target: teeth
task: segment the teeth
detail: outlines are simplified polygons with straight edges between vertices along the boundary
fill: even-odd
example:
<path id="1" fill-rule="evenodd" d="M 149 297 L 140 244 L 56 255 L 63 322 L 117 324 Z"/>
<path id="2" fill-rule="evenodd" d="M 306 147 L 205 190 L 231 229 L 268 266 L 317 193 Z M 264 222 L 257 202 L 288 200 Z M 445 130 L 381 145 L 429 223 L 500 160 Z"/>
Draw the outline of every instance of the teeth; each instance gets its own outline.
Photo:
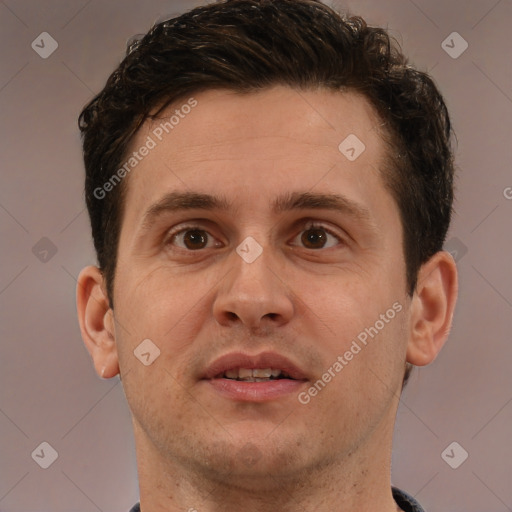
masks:
<path id="1" fill-rule="evenodd" d="M 225 375 L 225 377 L 233 379 L 237 379 L 238 377 L 238 370 L 234 369 L 230 370 L 227 370 L 224 375 Z"/>
<path id="2" fill-rule="evenodd" d="M 240 368 L 238 371 L 238 378 L 242 379 L 246 378 L 254 376 L 253 375 L 253 370 L 251 369 Z"/>
<path id="3" fill-rule="evenodd" d="M 267 381 L 271 378 L 277 379 L 280 376 L 284 376 L 289 377 L 286 373 L 278 369 L 267 368 L 263 369 L 254 369 L 240 368 L 238 369 L 231 369 L 224 372 L 224 377 L 230 379 L 242 380 L 250 382 L 258 382 Z"/>
<path id="4" fill-rule="evenodd" d="M 269 368 L 265 369 L 253 369 L 252 371 L 252 375 L 253 377 L 262 378 L 268 378 L 271 376 L 272 372 L 273 371 Z"/>

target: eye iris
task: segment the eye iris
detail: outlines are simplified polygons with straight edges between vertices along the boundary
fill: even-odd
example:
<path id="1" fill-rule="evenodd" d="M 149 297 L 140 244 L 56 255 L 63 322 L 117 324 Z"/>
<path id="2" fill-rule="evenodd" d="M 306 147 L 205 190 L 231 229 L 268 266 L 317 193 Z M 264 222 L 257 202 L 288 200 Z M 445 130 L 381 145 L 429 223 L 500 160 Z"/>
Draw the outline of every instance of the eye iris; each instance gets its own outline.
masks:
<path id="1" fill-rule="evenodd" d="M 324 229 L 320 228 L 311 228 L 306 230 L 305 230 L 301 238 L 304 245 L 310 248 L 320 248 L 324 246 L 327 240 L 327 237 Z M 188 249 L 195 249 L 202 248 L 207 242 L 207 237 L 203 230 L 193 229 L 195 230 L 188 230 L 184 236 L 184 243 Z"/>
<path id="2" fill-rule="evenodd" d="M 326 242 L 326 235 L 324 230 L 320 228 L 313 228 L 306 230 L 302 236 L 302 242 L 307 246 L 311 248 L 309 244 L 313 244 L 315 247 L 312 248 L 324 247 L 323 246 Z M 320 246 L 314 245 L 320 241 Z"/>
<path id="3" fill-rule="evenodd" d="M 202 248 L 201 244 L 207 244 L 207 238 L 204 234 L 204 231 L 200 230 L 190 230 L 186 232 L 184 238 L 184 242 L 188 249 Z"/>

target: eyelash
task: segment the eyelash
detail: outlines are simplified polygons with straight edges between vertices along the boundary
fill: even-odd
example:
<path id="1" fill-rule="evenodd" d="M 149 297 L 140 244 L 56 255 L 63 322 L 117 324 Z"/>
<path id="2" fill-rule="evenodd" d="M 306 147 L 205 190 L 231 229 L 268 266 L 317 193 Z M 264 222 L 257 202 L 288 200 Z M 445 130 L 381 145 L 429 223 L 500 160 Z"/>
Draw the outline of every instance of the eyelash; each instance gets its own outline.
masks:
<path id="1" fill-rule="evenodd" d="M 199 225 L 190 224 L 182 227 L 178 230 L 170 232 L 166 238 L 165 245 L 171 245 L 176 236 L 186 232 L 195 230 L 207 232 L 208 236 L 213 238 L 211 234 L 205 229 Z M 302 229 L 301 232 L 310 230 L 319 229 L 324 231 L 334 237 L 339 241 L 337 242 L 343 243 L 343 239 L 337 234 L 332 230 L 320 223 L 316 223 L 310 220 L 310 223 L 305 225 Z M 207 248 L 202 248 L 194 250 L 189 249 L 181 247 L 178 249 L 189 252 L 199 252 Z M 308 249 L 314 251 L 318 251 L 324 249 L 324 247 L 317 249 Z M 328 250 L 331 247 L 327 247 Z"/>

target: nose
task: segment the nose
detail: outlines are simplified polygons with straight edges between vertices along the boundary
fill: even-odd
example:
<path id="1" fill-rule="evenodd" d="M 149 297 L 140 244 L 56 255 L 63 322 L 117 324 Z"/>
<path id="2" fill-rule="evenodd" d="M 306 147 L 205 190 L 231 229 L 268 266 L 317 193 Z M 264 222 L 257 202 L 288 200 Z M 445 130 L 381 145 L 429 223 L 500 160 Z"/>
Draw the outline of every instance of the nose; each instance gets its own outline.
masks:
<path id="1" fill-rule="evenodd" d="M 289 322 L 293 316 L 294 312 L 291 289 L 287 284 L 279 269 L 283 264 L 278 265 L 276 259 L 271 257 L 271 248 L 265 248 L 259 257 L 250 263 L 245 261 L 235 250 L 231 256 L 232 267 L 223 280 L 214 300 L 213 309 L 213 314 L 217 322 L 223 326 L 229 326 L 235 324 L 241 324 L 250 329 L 255 330 L 281 326 Z"/>

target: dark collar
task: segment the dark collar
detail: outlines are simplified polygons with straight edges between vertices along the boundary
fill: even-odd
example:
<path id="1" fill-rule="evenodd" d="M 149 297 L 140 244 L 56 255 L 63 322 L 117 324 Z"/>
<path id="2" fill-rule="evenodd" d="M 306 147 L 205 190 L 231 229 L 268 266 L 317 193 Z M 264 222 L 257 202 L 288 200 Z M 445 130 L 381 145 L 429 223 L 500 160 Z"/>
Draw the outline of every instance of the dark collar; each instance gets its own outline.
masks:
<path id="1" fill-rule="evenodd" d="M 392 491 L 393 497 L 400 508 L 405 512 L 424 512 L 424 511 L 420 504 L 411 496 L 404 492 L 399 489 L 392 487 Z M 140 504 L 138 502 L 129 512 L 140 512 Z"/>

